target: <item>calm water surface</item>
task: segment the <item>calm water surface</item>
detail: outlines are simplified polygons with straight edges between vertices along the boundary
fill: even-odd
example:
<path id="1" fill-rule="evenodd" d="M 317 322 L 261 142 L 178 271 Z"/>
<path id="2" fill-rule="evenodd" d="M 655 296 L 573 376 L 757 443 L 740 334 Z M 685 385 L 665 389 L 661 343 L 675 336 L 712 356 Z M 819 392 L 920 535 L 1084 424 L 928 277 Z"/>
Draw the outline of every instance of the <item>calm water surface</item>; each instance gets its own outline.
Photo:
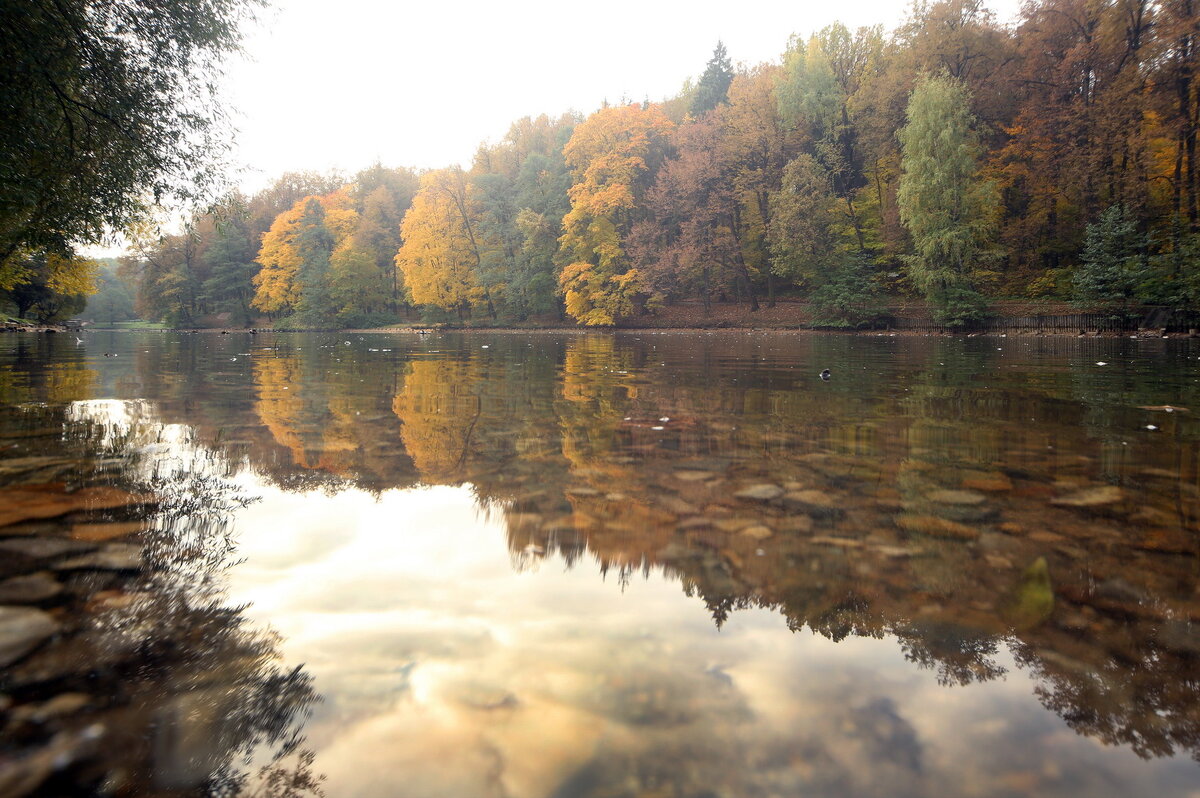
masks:
<path id="1" fill-rule="evenodd" d="M 0 578 L 0 627 L 1 783 L 12 794 L 290 794 L 318 781 L 329 796 L 572 798 L 632 796 L 1200 796 L 1200 345 L 1189 341 L 1014 338 L 829 337 L 791 334 L 243 335 L 91 332 L 80 345 L 73 335 L 0 337 Z"/>

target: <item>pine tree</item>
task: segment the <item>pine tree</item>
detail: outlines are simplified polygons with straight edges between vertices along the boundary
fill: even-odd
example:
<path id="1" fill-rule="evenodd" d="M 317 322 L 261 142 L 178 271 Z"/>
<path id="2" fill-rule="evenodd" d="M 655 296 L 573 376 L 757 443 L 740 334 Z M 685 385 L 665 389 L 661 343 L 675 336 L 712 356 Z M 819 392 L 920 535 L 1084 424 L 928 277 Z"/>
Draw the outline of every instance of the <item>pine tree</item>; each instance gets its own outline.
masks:
<path id="1" fill-rule="evenodd" d="M 726 102 L 727 94 L 734 75 L 732 64 L 722 41 L 718 42 L 699 82 L 690 110 L 692 115 L 697 117 Z"/>

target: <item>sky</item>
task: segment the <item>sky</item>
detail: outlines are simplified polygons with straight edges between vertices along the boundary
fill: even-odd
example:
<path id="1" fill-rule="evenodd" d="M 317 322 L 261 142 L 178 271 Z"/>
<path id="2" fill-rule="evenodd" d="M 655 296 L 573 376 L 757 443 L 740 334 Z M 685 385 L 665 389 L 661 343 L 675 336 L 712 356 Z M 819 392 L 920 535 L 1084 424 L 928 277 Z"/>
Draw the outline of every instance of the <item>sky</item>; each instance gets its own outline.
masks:
<path id="1" fill-rule="evenodd" d="M 259 190 L 284 171 L 339 169 L 350 174 L 379 160 L 384 166 L 441 167 L 456 163 L 468 165 L 480 142 L 501 140 L 512 122 L 527 115 L 591 112 L 605 102 L 659 100 L 674 95 L 688 78 L 700 75 L 718 40 L 723 40 L 733 61 L 751 65 L 780 59 L 791 33 L 807 35 L 838 19 L 850 27 L 880 23 L 890 30 L 903 19 L 911 3 L 900 0 L 815 1 L 607 0 L 602 3 L 565 4 L 558 0 L 494 1 L 448 0 L 405 3 L 370 0 L 280 0 L 246 36 L 246 58 L 229 65 L 227 91 L 239 130 L 233 156 L 242 169 L 237 180 L 246 191 Z M 1004 22 L 1014 17 L 1018 0 L 992 0 L 990 6 Z"/>

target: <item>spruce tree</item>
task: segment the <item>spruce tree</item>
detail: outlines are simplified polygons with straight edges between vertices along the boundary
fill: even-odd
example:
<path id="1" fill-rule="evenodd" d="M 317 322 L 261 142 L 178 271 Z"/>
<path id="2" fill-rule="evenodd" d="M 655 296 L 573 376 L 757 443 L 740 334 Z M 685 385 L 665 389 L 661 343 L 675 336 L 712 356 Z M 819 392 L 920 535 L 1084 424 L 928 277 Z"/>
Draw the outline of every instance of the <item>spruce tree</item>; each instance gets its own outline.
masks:
<path id="1" fill-rule="evenodd" d="M 729 88 L 732 82 L 734 73 L 732 65 L 723 42 L 719 41 L 716 46 L 697 87 L 690 109 L 692 115 L 697 117 L 726 102 Z"/>

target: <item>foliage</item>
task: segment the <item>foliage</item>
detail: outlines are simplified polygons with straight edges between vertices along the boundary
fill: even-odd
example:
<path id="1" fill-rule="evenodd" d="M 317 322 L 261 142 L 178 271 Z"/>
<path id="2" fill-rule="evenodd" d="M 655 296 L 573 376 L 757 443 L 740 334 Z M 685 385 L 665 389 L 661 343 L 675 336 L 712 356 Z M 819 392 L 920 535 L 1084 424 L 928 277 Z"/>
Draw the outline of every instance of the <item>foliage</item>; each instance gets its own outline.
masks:
<path id="1" fill-rule="evenodd" d="M 1138 233 L 1135 220 L 1131 219 L 1122 205 L 1114 204 L 1105 210 L 1096 222 L 1088 225 L 1081 264 L 1075 273 L 1073 283 L 1073 297 L 1080 304 L 1110 312 L 1123 314 L 1138 293 L 1140 285 L 1149 277 L 1148 261 L 1145 256 L 1146 244 L 1144 237 Z"/>
<path id="2" fill-rule="evenodd" d="M 813 314 L 812 325 L 818 327 L 856 328 L 868 325 L 878 320 L 886 314 L 886 309 L 873 279 L 871 259 L 866 253 L 844 254 L 832 268 L 824 282 L 811 295 Z"/>
<path id="3" fill-rule="evenodd" d="M 252 281 L 257 291 L 251 305 L 269 313 L 292 314 L 292 323 L 302 327 L 325 327 L 331 325 L 335 311 L 331 296 L 331 256 L 335 249 L 347 241 L 356 229 L 358 216 L 347 190 L 341 189 L 321 197 L 304 197 L 287 212 L 279 216 L 265 235 L 257 259 L 262 268 Z"/>
<path id="4" fill-rule="evenodd" d="M 899 134 L 903 149 L 902 173 L 898 198 L 901 217 L 913 238 L 914 254 L 905 259 L 914 283 L 925 292 L 944 322 L 955 327 L 973 316 L 982 261 L 989 256 L 988 247 L 994 231 L 998 200 L 994 184 L 979 177 L 980 146 L 969 107 L 969 92 L 963 83 L 946 75 L 922 78 L 912 93 L 906 113 L 908 122 Z"/>
<path id="5" fill-rule="evenodd" d="M 142 215 L 147 203 L 200 197 L 217 183 L 227 127 L 216 92 L 223 59 L 239 48 L 239 27 L 261 4 L 260 0 L 128 0 L 100 3 L 77 0 L 8 0 L 0 8 L 0 162 L 0 274 L 18 268 L 22 250 L 66 253 L 74 244 L 99 242 L 108 230 L 121 230 Z"/>
<path id="6" fill-rule="evenodd" d="M 784 168 L 780 190 L 771 197 L 770 204 L 772 222 L 769 237 L 775 274 L 802 285 L 816 280 L 840 259 L 835 231 L 835 201 L 829 173 L 811 154 L 800 154 Z"/>
<path id="7" fill-rule="evenodd" d="M 665 138 L 673 125 L 658 106 L 626 105 L 602 109 L 577 126 L 563 152 L 576 181 L 569 190 L 571 208 L 564 218 L 560 254 L 565 264 L 559 275 L 559 286 L 563 293 L 567 313 L 585 326 L 612 325 L 618 316 L 631 314 L 634 298 L 640 290 L 638 271 L 632 266 L 624 248 L 649 181 L 665 147 Z"/>
<path id="8" fill-rule="evenodd" d="M 99 267 L 96 278 L 96 294 L 88 299 L 86 308 L 78 314 L 82 319 L 110 326 L 116 323 L 136 319 L 132 287 L 118 276 L 116 260 L 98 261 Z"/>
<path id="9" fill-rule="evenodd" d="M 100 265 L 93 260 L 76 256 L 65 257 L 57 254 L 47 254 L 43 252 L 25 257 L 20 264 L 20 282 L 0 293 L 0 297 L 13 305 L 19 318 L 25 319 L 30 314 L 40 324 L 62 321 L 83 311 L 86 306 L 88 296 L 96 293 L 96 280 Z"/>
<path id="10" fill-rule="evenodd" d="M 699 81 L 691 103 L 691 115 L 698 117 L 726 102 L 727 94 L 734 75 L 733 67 L 723 43 L 719 40 Z"/>
<path id="11" fill-rule="evenodd" d="M 201 284 L 202 301 L 219 313 L 228 313 L 232 322 L 236 324 L 249 325 L 253 318 L 250 303 L 254 293 L 252 279 L 258 268 L 254 261 L 256 251 L 244 218 L 232 218 L 217 226 L 212 235 L 212 241 L 201 256 L 207 276 Z"/>
<path id="12" fill-rule="evenodd" d="M 659 104 L 607 104 L 590 115 L 523 117 L 498 141 L 480 145 L 468 170 L 456 167 L 424 173 L 373 165 L 352 176 L 292 172 L 252 197 L 229 196 L 172 235 L 144 234 L 124 273 L 137 287 L 137 308 L 142 317 L 196 325 L 221 312 L 243 324 L 264 323 L 256 314 L 329 326 L 382 316 L 454 321 L 485 312 L 494 323 L 554 315 L 584 325 L 608 325 L 684 297 L 757 306 L 783 292 L 814 300 L 828 323 L 857 323 L 850 311 L 859 289 L 924 296 L 942 322 L 963 327 L 984 318 L 988 294 L 1092 298 L 1118 284 L 1117 278 L 1098 278 L 1104 259 L 1084 246 L 1106 207 L 1119 204 L 1139 236 L 1137 271 L 1117 290 L 1118 302 L 1153 302 L 1186 310 L 1200 302 L 1200 167 L 1196 162 L 1200 92 L 1194 3 L 1127 3 L 1031 0 L 1013 26 L 1000 25 L 980 0 L 919 2 L 898 30 L 830 25 L 811 36 L 791 37 L 779 63 L 734 67 L 720 43 L 702 76 Z M 309 198 L 316 198 L 325 217 L 304 228 L 299 224 Z"/>
<path id="13" fill-rule="evenodd" d="M 472 227 L 472 219 L 477 198 L 476 191 L 460 168 L 429 171 L 421 177 L 420 189 L 403 221 L 401 232 L 404 243 L 396 256 L 397 267 L 402 271 L 413 302 L 420 305 L 431 305 L 456 312 L 461 320 L 473 306 L 488 300 L 489 294 L 479 280 L 478 268 L 481 262 L 479 243 Z"/>

